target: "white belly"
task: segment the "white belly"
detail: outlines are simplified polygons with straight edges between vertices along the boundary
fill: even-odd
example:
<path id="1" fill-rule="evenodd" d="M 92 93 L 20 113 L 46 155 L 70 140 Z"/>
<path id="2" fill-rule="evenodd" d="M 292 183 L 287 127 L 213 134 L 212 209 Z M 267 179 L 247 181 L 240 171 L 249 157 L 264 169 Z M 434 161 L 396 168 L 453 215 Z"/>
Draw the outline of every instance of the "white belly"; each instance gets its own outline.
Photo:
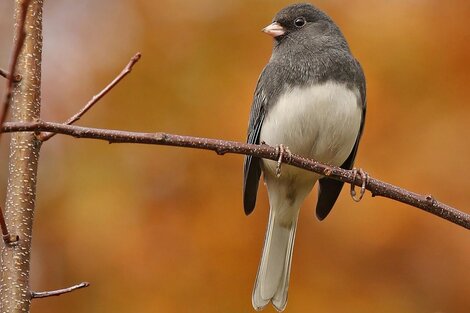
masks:
<path id="1" fill-rule="evenodd" d="M 308 157 L 323 163 L 339 166 L 345 161 L 351 152 L 354 145 L 360 128 L 362 112 L 362 108 L 358 105 L 357 96 L 358 91 L 354 92 L 344 85 L 331 82 L 327 82 L 320 85 L 315 85 L 308 87 L 290 89 L 279 97 L 278 102 L 269 109 L 261 130 L 260 141 L 272 146 L 283 144 L 293 153 Z M 275 169 L 275 163 L 271 161 L 263 161 L 265 169 L 272 171 Z"/>

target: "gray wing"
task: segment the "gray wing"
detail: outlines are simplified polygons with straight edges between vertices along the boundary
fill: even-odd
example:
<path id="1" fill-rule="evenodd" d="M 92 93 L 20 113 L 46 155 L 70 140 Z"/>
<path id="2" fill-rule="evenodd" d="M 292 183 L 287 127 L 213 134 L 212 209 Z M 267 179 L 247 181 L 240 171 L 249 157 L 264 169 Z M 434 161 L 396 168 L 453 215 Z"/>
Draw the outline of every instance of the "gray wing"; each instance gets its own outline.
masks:
<path id="1" fill-rule="evenodd" d="M 319 181 L 319 187 L 317 204 L 316 209 L 316 215 L 319 220 L 323 220 L 328 215 L 335 203 L 340 193 L 344 183 L 339 181 L 326 178 L 321 178 Z M 357 152 L 360 140 L 362 135 L 365 122 L 366 108 L 366 95 L 365 78 L 362 69 L 357 61 L 356 62 L 359 70 L 357 80 L 359 86 L 360 96 L 361 97 L 360 102 L 362 106 L 362 117 L 360 129 L 354 146 L 349 156 L 341 166 L 341 168 L 348 169 L 352 169 Z"/>
<path id="2" fill-rule="evenodd" d="M 246 154 L 244 164 L 244 174 L 243 197 L 244 209 L 246 216 L 254 210 L 257 194 L 261 172 L 261 159 Z M 247 143 L 252 144 L 260 144 L 260 134 L 265 114 L 265 110 L 267 103 L 267 99 L 261 87 L 261 81 L 263 74 L 262 73 L 258 81 L 251 110 L 248 130 Z"/>

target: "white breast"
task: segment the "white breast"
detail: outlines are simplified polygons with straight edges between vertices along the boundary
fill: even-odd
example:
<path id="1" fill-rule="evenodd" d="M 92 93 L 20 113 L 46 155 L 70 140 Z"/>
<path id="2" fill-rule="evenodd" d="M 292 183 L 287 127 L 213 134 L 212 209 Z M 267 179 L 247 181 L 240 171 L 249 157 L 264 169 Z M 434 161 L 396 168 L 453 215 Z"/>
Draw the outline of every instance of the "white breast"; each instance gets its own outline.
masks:
<path id="1" fill-rule="evenodd" d="M 315 159 L 320 162 L 338 166 L 344 162 L 351 152 L 356 140 L 361 123 L 362 109 L 358 104 L 357 90 L 353 91 L 344 85 L 331 82 L 327 82 L 320 85 L 316 84 L 308 87 L 290 89 L 279 97 L 277 103 L 270 107 L 262 127 L 260 137 L 261 142 L 274 146 L 281 144 L 287 146 L 292 153 Z"/>

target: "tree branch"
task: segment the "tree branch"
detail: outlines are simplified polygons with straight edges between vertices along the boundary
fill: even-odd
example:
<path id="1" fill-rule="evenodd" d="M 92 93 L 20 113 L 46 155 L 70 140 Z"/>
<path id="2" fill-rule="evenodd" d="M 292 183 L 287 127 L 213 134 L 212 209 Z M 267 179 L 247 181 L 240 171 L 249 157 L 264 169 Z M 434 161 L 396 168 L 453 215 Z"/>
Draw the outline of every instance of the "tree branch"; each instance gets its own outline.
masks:
<path id="1" fill-rule="evenodd" d="M 40 292 L 36 292 L 32 291 L 31 294 L 31 298 L 33 299 L 38 298 L 42 298 L 54 296 L 59 296 L 63 294 L 72 292 L 76 290 L 90 286 L 90 283 L 86 282 L 82 282 L 82 283 L 66 288 L 57 290 Z"/>
<path id="2" fill-rule="evenodd" d="M 3 125 L 7 116 L 13 92 L 13 86 L 14 82 L 19 82 L 21 79 L 21 75 L 17 74 L 15 75 L 18 59 L 26 37 L 25 25 L 27 9 L 31 0 L 23 0 L 19 8 L 17 33 L 16 34 L 16 38 L 10 63 L 10 73 L 0 69 L 1 76 L 7 78 L 6 87 L 6 92 L 0 112 L 0 125 Z M 19 237 L 10 235 L 6 224 L 3 212 L 0 207 L 0 225 L 2 233 L 2 237 L 5 244 L 9 244 L 15 242 Z"/>
<path id="3" fill-rule="evenodd" d="M 33 133 L 16 133 L 11 135 L 8 165 L 8 177 L 7 190 L 5 198 L 5 221 L 11 233 L 19 236 L 19 240 L 13 245 L 3 245 L 1 251 L 0 309 L 2 313 L 30 312 L 31 300 L 29 286 L 30 262 L 33 220 L 35 208 L 37 173 L 39 155 L 41 144 Z M 31 122 L 39 119 L 41 96 L 42 24 L 42 10 L 43 0 L 15 0 L 15 42 L 11 65 L 6 97 L 1 112 L 0 125 L 4 121 L 10 106 L 12 121 Z M 14 73 L 18 73 L 22 78 L 20 83 L 13 85 L 11 77 Z"/>
<path id="4" fill-rule="evenodd" d="M 103 97 L 121 81 L 128 74 L 132 71 L 134 65 L 139 61 L 141 57 L 141 53 L 139 52 L 134 55 L 126 66 L 116 78 L 110 83 L 100 92 L 96 95 L 78 112 L 66 121 L 64 124 L 71 125 L 77 121 Z M 38 139 L 44 142 L 56 135 L 56 133 L 43 133 L 38 135 Z"/>
<path id="5" fill-rule="evenodd" d="M 44 131 L 58 133 L 79 138 L 83 138 L 103 140 L 112 143 L 128 143 L 162 145 L 184 147 L 211 150 L 220 155 L 227 153 L 247 154 L 266 159 L 277 160 L 279 156 L 276 148 L 265 145 L 256 145 L 224 140 L 176 135 L 159 132 L 155 133 L 144 133 L 82 127 L 49 122 L 38 121 L 30 123 L 11 122 L 5 123 L 2 129 L 3 132 L 25 132 L 30 131 L 38 133 Z M 451 207 L 436 200 L 430 195 L 422 195 L 408 191 L 397 186 L 369 177 L 365 186 L 367 190 L 371 191 L 372 196 L 380 196 L 388 198 L 416 207 L 470 230 L 470 215 Z M 330 166 L 293 154 L 282 159 L 284 163 L 315 172 L 333 179 L 360 186 L 362 185 L 363 180 L 351 170 L 346 170 L 338 167 Z"/>

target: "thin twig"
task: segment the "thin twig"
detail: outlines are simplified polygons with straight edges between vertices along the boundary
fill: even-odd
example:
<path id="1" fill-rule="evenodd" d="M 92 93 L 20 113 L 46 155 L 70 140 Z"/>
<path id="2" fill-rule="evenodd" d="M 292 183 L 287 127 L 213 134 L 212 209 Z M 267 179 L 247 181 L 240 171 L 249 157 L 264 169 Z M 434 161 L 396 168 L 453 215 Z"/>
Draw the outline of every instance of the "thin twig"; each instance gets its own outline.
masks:
<path id="1" fill-rule="evenodd" d="M 40 292 L 31 292 L 31 297 L 32 299 L 37 298 L 42 298 L 54 296 L 59 296 L 66 293 L 69 293 L 76 290 L 90 286 L 90 282 L 82 282 L 82 283 L 66 288 L 57 290 Z"/>
<path id="2" fill-rule="evenodd" d="M 5 77 L 3 78 L 8 78 L 9 76 L 9 74 L 4 70 L 0 68 L 0 76 Z"/>
<path id="3" fill-rule="evenodd" d="M 21 79 L 21 77 L 15 74 L 19 56 L 26 37 L 25 25 L 27 10 L 31 0 L 23 0 L 21 4 L 21 9 L 19 19 L 19 26 L 17 29 L 16 39 L 10 63 L 9 72 L 2 71 L 2 77 L 4 73 L 7 79 L 6 86 L 6 93 L 3 101 L 2 108 L 0 108 L 0 125 L 3 125 L 7 116 L 13 92 L 13 85 L 16 80 Z M 0 207 L 0 225 L 2 232 L 2 237 L 5 244 L 10 244 L 18 240 L 18 236 L 13 236 L 9 234 L 3 212 Z"/>
<path id="4" fill-rule="evenodd" d="M 128 74 L 132 71 L 134 65 L 139 61 L 142 53 L 138 52 L 131 58 L 129 62 L 119 75 L 100 92 L 96 95 L 78 112 L 66 121 L 64 124 L 71 125 L 77 121 L 89 110 L 103 97 L 123 79 Z M 38 139 L 44 142 L 56 135 L 55 133 L 49 133 L 43 133 L 38 135 Z"/>
<path id="5" fill-rule="evenodd" d="M 163 145 L 185 147 L 212 150 L 221 155 L 226 153 L 245 154 L 251 155 L 261 158 L 277 161 L 279 156 L 276 148 L 265 145 L 256 145 L 224 140 L 185 136 L 163 133 L 146 133 L 92 128 L 48 122 L 39 121 L 32 123 L 25 123 L 15 122 L 5 123 L 2 129 L 3 132 L 33 131 L 38 132 L 45 131 L 64 134 L 78 138 L 85 138 L 103 140 L 113 143 L 129 143 Z M 470 230 L 470 215 L 435 200 L 432 196 L 417 194 L 369 176 L 365 186 L 374 196 L 383 196 L 421 209 Z M 363 185 L 363 180 L 358 175 L 354 175 L 354 171 L 326 165 L 317 162 L 294 154 L 291 154 L 282 159 L 284 163 L 315 172 L 330 178 L 359 186 Z"/>
<path id="6" fill-rule="evenodd" d="M 1 76 L 8 79 L 10 74 L 6 71 L 0 68 L 0 76 Z M 21 75 L 17 74 L 13 76 L 13 82 L 17 83 L 17 82 L 21 81 Z"/>

